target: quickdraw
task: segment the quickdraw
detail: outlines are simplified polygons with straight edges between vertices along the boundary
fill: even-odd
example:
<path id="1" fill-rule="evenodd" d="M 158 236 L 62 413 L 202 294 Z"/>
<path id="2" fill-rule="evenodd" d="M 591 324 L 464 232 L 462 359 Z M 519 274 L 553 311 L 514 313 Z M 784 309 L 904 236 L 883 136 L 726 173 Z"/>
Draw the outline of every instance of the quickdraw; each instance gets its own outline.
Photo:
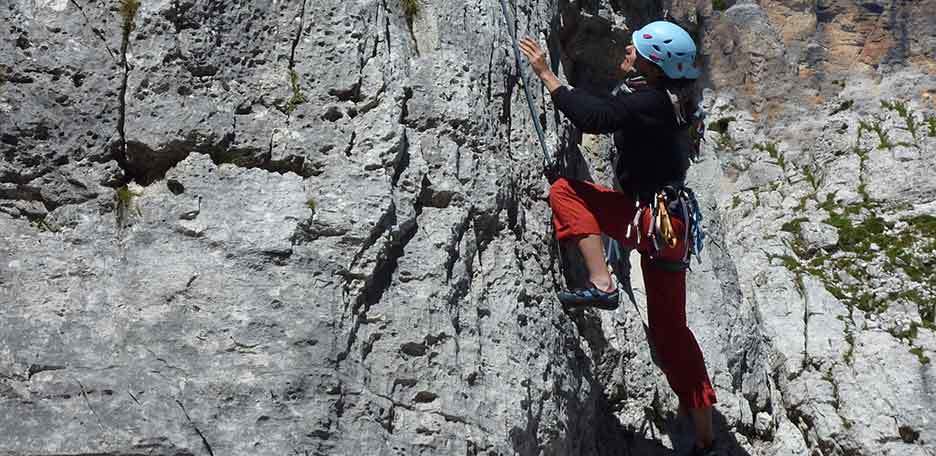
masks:
<path id="1" fill-rule="evenodd" d="M 688 205 L 688 210 L 687 218 L 689 221 L 689 230 L 687 230 L 687 243 L 691 248 L 691 253 L 694 253 L 697 257 L 697 261 L 701 261 L 698 257 L 701 253 L 704 246 L 705 233 L 702 228 L 703 215 L 695 195 L 689 187 L 684 187 L 682 192 Z"/>
<path id="2" fill-rule="evenodd" d="M 667 206 L 668 206 L 665 193 L 661 191 L 656 194 L 656 210 L 654 215 L 655 227 L 656 231 L 664 241 L 667 247 L 672 248 L 677 246 L 678 242 L 672 223 Z"/>
<path id="3" fill-rule="evenodd" d="M 668 185 L 659 191 L 645 204 L 635 203 L 636 213 L 626 232 L 627 240 L 636 235 L 635 244 L 640 245 L 642 240 L 646 240 L 651 260 L 668 269 L 679 270 L 688 269 L 692 255 L 699 256 L 703 248 L 705 235 L 701 225 L 703 217 L 694 193 L 691 188 L 681 185 Z M 676 247 L 679 242 L 670 214 L 674 210 L 679 212 L 679 217 L 686 225 L 683 236 L 684 253 L 680 261 L 664 260 L 658 257 L 664 249 Z M 641 226 L 649 211 L 649 222 L 643 227 Z"/>

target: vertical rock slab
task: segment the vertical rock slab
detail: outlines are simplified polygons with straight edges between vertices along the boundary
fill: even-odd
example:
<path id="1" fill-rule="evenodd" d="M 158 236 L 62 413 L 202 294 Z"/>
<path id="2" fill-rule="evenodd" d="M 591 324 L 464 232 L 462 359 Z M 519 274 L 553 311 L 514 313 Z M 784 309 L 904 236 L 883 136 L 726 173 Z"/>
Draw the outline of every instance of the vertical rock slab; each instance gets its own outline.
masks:
<path id="1" fill-rule="evenodd" d="M 608 92 L 629 28 L 659 17 L 662 5 L 701 39 L 711 92 L 706 151 L 689 176 L 703 206 L 709 243 L 689 276 L 688 320 L 704 351 L 720 401 L 715 415 L 720 445 L 730 454 L 925 454 L 932 451 L 932 286 L 932 165 L 932 2 L 910 4 L 766 2 L 510 2 L 507 21 L 496 2 L 292 1 L 257 3 L 144 0 L 139 4 L 81 0 L 13 1 L 0 7 L 0 26 L 11 38 L 0 43 L 0 303 L 0 451 L 15 454 L 583 454 L 672 454 L 692 445 L 691 431 L 654 360 L 636 310 L 564 312 L 554 300 L 555 290 L 575 283 L 577 264 L 553 244 L 540 151 L 531 123 L 545 127 L 547 145 L 569 175 L 611 184 L 608 139 L 580 133 L 556 112 L 541 85 L 530 80 L 535 112 L 528 112 L 506 26 L 544 41 L 559 75 L 600 94 Z M 633 269 L 634 295 L 645 294 Z"/>
<path id="2" fill-rule="evenodd" d="M 1 44 L 3 57 L 0 66 L 0 186 L 0 210 L 17 217 L 41 218 L 50 210 L 62 205 L 92 200 L 98 184 L 109 182 L 121 173 L 112 167 L 103 175 L 96 171 L 109 169 L 101 165 L 112 158 L 111 144 L 115 141 L 120 113 L 119 96 L 121 71 L 115 49 L 119 48 L 119 32 L 114 19 L 103 2 L 83 1 L 12 1 L 4 5 L 1 12 L 3 33 L 9 38 Z"/>
<path id="3" fill-rule="evenodd" d="M 241 5 L 234 3 L 200 3 L 165 1 L 141 2 L 128 37 L 127 55 L 126 120 L 127 166 L 133 176 L 145 183 L 151 182 L 193 150 L 212 155 L 216 161 L 302 172 L 303 156 L 273 160 L 269 149 L 275 129 L 285 124 L 294 94 L 291 77 L 293 52 L 303 23 L 304 2 L 283 2 L 259 5 Z"/>

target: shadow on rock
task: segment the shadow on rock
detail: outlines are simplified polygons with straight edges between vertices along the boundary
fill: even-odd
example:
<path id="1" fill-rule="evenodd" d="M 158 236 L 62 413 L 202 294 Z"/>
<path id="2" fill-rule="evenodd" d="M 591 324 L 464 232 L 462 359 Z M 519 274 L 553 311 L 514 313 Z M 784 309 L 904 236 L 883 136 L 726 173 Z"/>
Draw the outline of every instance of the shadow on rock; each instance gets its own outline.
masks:
<path id="1" fill-rule="evenodd" d="M 715 429 L 718 446 L 724 456 L 751 456 L 749 452 L 743 448 L 737 440 L 725 416 L 719 412 L 716 408 L 713 414 L 713 424 Z"/>
<path id="2" fill-rule="evenodd" d="M 641 437 L 635 440 L 632 449 L 636 454 L 659 455 L 671 455 L 676 456 L 691 455 L 695 437 L 692 421 L 688 416 L 679 416 L 668 412 L 666 422 L 662 427 L 675 448 L 671 450 L 663 447 L 658 442 Z M 719 412 L 717 406 L 713 411 L 713 425 L 715 432 L 716 447 L 719 451 L 719 456 L 751 456 L 749 452 L 738 442 L 725 416 Z M 652 445 L 656 445 L 658 449 L 654 450 Z"/>

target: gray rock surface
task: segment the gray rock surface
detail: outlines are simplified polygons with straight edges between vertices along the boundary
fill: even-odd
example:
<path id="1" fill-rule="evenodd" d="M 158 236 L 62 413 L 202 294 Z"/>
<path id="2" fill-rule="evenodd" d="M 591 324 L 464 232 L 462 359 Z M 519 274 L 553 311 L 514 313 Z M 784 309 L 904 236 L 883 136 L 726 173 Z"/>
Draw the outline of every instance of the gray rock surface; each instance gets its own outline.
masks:
<path id="1" fill-rule="evenodd" d="M 805 244 L 807 249 L 814 251 L 820 249 L 829 249 L 834 247 L 838 244 L 839 238 L 838 230 L 834 227 L 825 223 L 803 223 L 799 234 Z"/>
<path id="2" fill-rule="evenodd" d="M 643 328 L 646 308 L 639 267 L 630 268 L 636 309 L 625 301 L 617 312 L 562 312 L 554 291 L 581 278 L 581 264 L 554 244 L 533 121 L 541 122 L 564 174 L 611 184 L 608 137 L 580 134 L 555 112 L 541 84 L 529 83 L 540 113 L 533 119 L 523 101 L 505 22 L 497 2 L 418 1 L 411 16 L 400 1 L 215 2 L 144 0 L 130 17 L 116 0 L 9 0 L 0 11 L 0 108 L 0 424 L 0 455 L 332 455 L 372 454 L 671 455 L 686 452 L 693 436 L 652 356 Z M 933 1 L 880 4 L 838 0 L 816 5 L 795 1 L 701 3 L 519 0 L 512 12 L 521 31 L 546 41 L 559 76 L 598 93 L 609 89 L 628 31 L 668 10 L 702 41 L 710 125 L 705 152 L 688 176 L 704 209 L 708 244 L 689 276 L 689 321 L 703 349 L 719 399 L 715 420 L 720 447 L 729 455 L 935 455 L 936 255 L 936 76 Z"/>

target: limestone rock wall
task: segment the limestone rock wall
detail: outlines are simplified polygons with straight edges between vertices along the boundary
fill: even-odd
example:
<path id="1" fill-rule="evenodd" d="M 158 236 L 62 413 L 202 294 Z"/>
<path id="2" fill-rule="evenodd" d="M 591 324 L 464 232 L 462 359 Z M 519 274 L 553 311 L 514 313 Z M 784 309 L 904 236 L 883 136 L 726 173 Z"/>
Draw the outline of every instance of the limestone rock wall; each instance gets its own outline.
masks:
<path id="1" fill-rule="evenodd" d="M 530 123 L 541 122 L 564 173 L 610 183 L 608 139 L 580 134 L 555 112 L 539 83 L 530 84 L 540 112 L 532 119 L 523 99 L 500 3 L 493 1 L 191 1 L 8 0 L 0 10 L 0 137 L 0 455 L 551 454 L 682 454 L 693 438 L 645 342 L 640 268 L 630 271 L 638 309 L 625 302 L 617 312 L 564 313 L 553 294 L 579 275 L 574 256 L 553 244 L 541 152 Z M 523 0 L 511 5 L 511 24 L 546 43 L 559 75 L 597 93 L 609 89 L 628 31 L 667 10 L 703 42 L 710 127 L 705 155 L 689 176 L 705 208 L 708 244 L 690 276 L 689 322 L 701 344 L 720 399 L 715 423 L 726 454 L 921 455 L 934 453 L 934 249 L 934 34 L 932 3 L 651 2 Z"/>

